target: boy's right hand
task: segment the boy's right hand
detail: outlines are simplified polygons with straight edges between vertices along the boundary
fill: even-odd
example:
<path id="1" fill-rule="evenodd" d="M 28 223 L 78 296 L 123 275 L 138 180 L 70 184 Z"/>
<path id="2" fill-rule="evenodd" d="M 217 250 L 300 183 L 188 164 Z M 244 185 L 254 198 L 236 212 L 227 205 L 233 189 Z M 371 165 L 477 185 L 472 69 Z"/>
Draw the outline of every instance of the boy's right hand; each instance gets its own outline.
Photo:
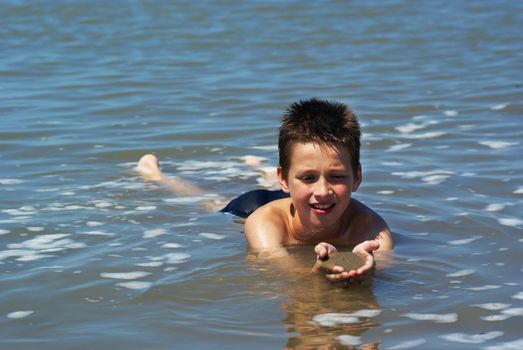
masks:
<path id="1" fill-rule="evenodd" d="M 319 272 L 322 270 L 321 267 L 322 261 L 326 261 L 332 253 L 336 252 L 338 250 L 331 244 L 323 242 L 317 244 L 314 249 L 317 256 L 317 261 L 313 268 L 312 272 Z M 344 267 L 336 266 L 332 269 L 331 274 L 325 274 L 326 278 L 332 282 L 343 280 L 348 278 L 347 272 L 344 272 Z"/>
<path id="2" fill-rule="evenodd" d="M 318 260 L 326 260 L 330 254 L 337 251 L 337 249 L 332 245 L 328 243 L 323 242 L 318 244 L 317 244 L 314 249 L 316 254 L 318 258 Z"/>

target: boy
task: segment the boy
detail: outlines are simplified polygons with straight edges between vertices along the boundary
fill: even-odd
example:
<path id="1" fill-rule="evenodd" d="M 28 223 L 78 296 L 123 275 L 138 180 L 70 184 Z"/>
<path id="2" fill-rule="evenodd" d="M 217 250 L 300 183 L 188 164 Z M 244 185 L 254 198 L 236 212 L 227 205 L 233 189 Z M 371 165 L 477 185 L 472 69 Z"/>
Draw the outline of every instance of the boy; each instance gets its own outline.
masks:
<path id="1" fill-rule="evenodd" d="M 279 257 L 288 255 L 284 246 L 306 244 L 314 244 L 318 259 L 323 259 L 336 250 L 335 246 L 348 245 L 355 246 L 352 252 L 365 256 L 365 265 L 356 270 L 344 271 L 342 267 L 336 266 L 327 277 L 330 281 L 345 281 L 362 278 L 373 269 L 375 264 L 373 250 L 391 250 L 393 246 L 391 234 L 385 222 L 379 215 L 357 200 L 351 198 L 361 183 L 362 173 L 359 159 L 360 145 L 360 129 L 356 116 L 342 104 L 313 98 L 293 104 L 285 112 L 279 132 L 279 164 L 277 168 L 277 178 L 283 192 L 287 193 L 290 197 L 271 201 L 257 209 L 245 221 L 245 235 L 249 245 L 261 257 Z M 142 160 L 149 155 L 140 160 L 139 166 L 160 180 L 165 178 L 158 169 L 155 158 Z"/>

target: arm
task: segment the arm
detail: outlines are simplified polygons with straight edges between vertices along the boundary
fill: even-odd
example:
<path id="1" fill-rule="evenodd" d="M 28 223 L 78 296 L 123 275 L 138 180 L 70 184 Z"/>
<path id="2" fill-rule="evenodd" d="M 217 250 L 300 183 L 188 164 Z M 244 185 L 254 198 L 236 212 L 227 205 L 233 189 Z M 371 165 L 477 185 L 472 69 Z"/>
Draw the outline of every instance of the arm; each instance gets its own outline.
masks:
<path id="1" fill-rule="evenodd" d="M 285 240 L 286 226 L 283 216 L 280 210 L 269 205 L 265 205 L 257 210 L 248 217 L 245 223 L 245 236 L 249 246 L 254 251 L 261 257 L 269 256 L 275 253 L 277 256 L 286 255 L 282 252 L 287 250 L 284 247 Z"/>
<path id="2" fill-rule="evenodd" d="M 245 223 L 245 235 L 251 252 L 258 261 L 270 264 L 271 267 L 275 268 L 280 272 L 294 275 L 299 274 L 309 274 L 311 271 L 310 266 L 304 266 L 298 263 L 292 255 L 290 255 L 285 246 L 288 242 L 287 235 L 288 233 L 286 221 L 282 210 L 269 204 L 258 209 L 248 217 Z"/>

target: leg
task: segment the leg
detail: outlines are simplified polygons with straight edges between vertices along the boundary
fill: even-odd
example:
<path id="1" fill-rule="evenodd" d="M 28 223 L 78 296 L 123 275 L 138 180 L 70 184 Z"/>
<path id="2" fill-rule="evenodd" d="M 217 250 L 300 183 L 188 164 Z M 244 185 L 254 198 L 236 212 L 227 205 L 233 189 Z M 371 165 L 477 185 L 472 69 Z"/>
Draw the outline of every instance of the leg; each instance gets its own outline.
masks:
<path id="1" fill-rule="evenodd" d="M 202 189 L 196 185 L 190 182 L 177 177 L 165 176 L 159 167 L 159 163 L 157 157 L 151 154 L 148 154 L 141 157 L 136 168 L 139 173 L 147 180 L 153 181 L 166 186 L 174 193 L 192 195 L 200 195 L 204 193 Z"/>

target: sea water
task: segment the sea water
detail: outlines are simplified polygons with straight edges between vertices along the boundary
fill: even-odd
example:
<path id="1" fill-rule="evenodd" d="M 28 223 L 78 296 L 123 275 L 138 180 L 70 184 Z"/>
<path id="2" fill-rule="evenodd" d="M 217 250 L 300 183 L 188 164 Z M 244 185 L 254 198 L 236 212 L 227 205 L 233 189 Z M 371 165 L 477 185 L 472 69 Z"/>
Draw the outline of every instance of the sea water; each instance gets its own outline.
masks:
<path id="1" fill-rule="evenodd" d="M 0 163 L 0 348 L 5 349 L 214 349 L 343 348 L 417 349 L 523 349 L 521 325 L 523 313 L 522 215 L 523 57 L 523 4 L 517 1 L 429 2 L 390 1 L 244 2 L 177 1 L 173 2 L 112 1 L 5 1 L 0 4 Z M 277 162 L 276 136 L 281 112 L 292 102 L 314 96 L 346 102 L 361 119 L 363 182 L 355 196 L 383 215 L 394 233 L 396 247 L 389 263 L 380 265 L 370 285 L 341 288 L 330 284 L 321 276 L 288 272 L 250 259 L 242 227 L 233 217 L 204 209 L 201 203 L 218 198 L 229 198 L 266 183 L 256 171 L 243 165 L 246 154 L 262 158 L 264 167 L 273 168 Z M 140 156 L 154 151 L 167 174 L 185 177 L 206 189 L 206 196 L 176 196 L 161 186 L 142 180 L 133 169 Z M 300 267 L 312 266 L 315 258 L 311 246 L 290 250 Z"/>

